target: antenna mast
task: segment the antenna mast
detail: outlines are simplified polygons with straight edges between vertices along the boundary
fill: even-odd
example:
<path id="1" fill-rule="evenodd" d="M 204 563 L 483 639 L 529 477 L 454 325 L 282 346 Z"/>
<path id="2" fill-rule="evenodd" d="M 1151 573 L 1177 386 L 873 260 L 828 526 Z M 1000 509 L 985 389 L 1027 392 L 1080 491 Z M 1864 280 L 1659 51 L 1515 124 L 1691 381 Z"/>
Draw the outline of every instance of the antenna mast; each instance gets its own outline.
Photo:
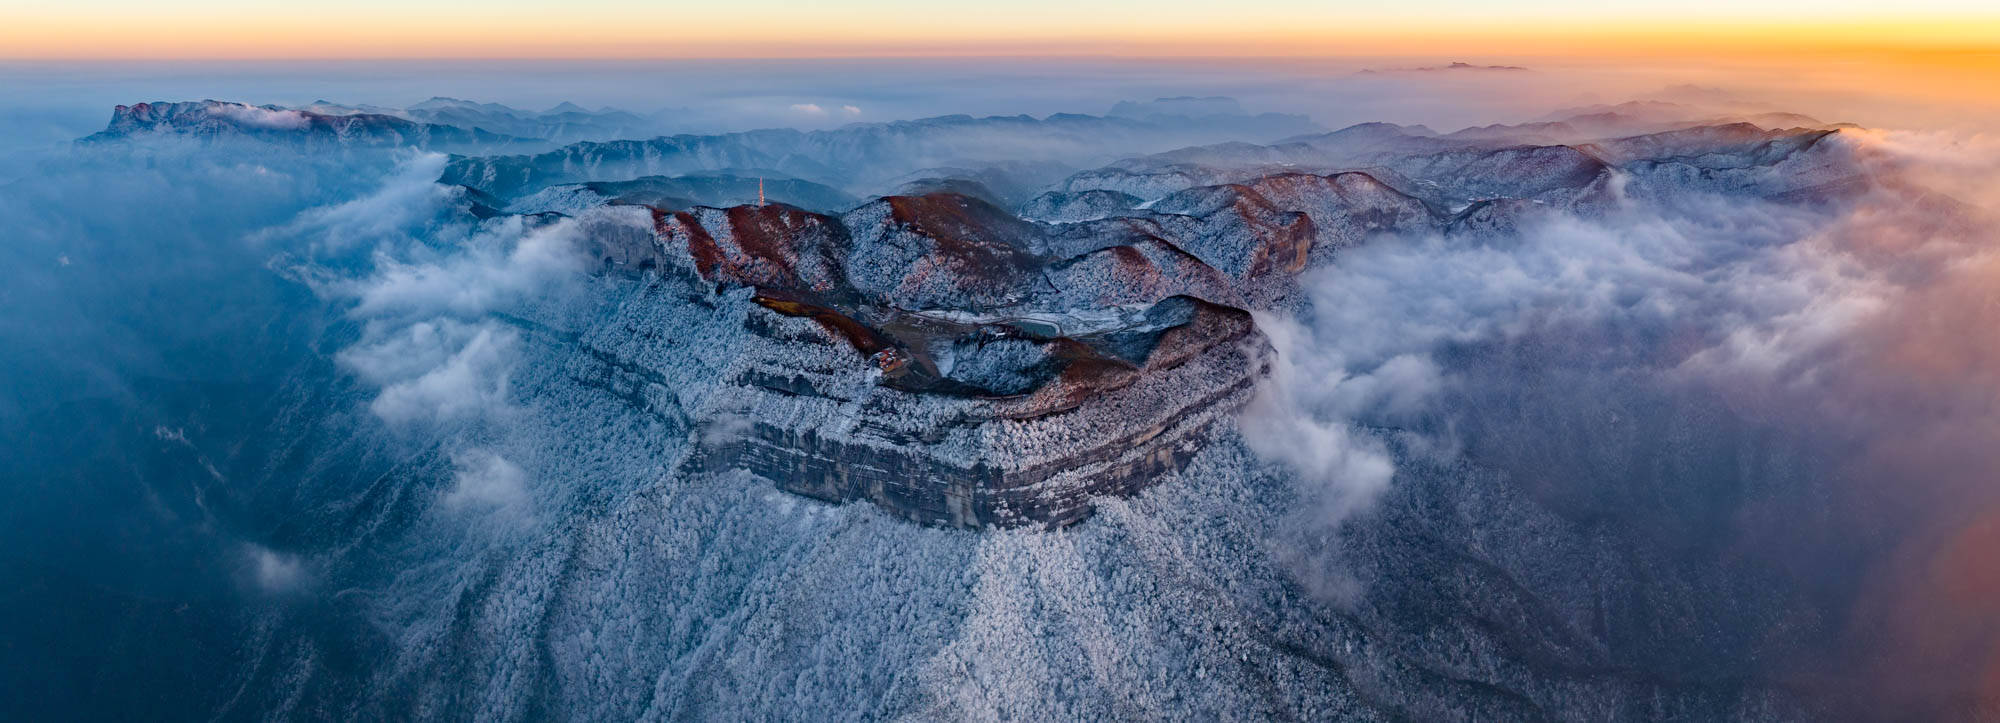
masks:
<path id="1" fill-rule="evenodd" d="M 761 207 L 765 206 L 765 199 L 763 178 L 760 176 L 758 179 L 758 198 L 757 205 Z"/>

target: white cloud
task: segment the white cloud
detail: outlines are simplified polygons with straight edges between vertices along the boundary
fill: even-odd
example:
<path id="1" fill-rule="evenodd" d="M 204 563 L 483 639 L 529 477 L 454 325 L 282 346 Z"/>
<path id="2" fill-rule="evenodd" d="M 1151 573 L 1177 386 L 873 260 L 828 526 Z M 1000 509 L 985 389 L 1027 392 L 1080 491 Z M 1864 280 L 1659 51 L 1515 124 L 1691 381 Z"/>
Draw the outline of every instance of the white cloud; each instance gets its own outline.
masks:
<path id="1" fill-rule="evenodd" d="M 739 414 L 725 413 L 715 416 L 706 423 L 701 432 L 701 442 L 705 448 L 717 448 L 747 438 L 755 426 L 755 420 Z"/>
<path id="2" fill-rule="evenodd" d="M 296 129 L 305 127 L 309 121 L 304 114 L 294 110 L 278 110 L 233 103 L 219 103 L 208 106 L 209 115 L 223 118 L 244 126 L 273 129 Z"/>
<path id="3" fill-rule="evenodd" d="M 382 389 L 369 406 L 373 413 L 391 424 L 442 423 L 503 415 L 507 410 L 508 386 L 519 340 L 517 333 L 494 322 L 468 324 L 441 318 L 400 327 L 394 331 L 370 334 L 370 339 L 340 352 L 339 362 Z"/>
<path id="4" fill-rule="evenodd" d="M 530 226 L 519 217 L 511 217 L 468 239 L 450 255 L 405 262 L 387 253 L 377 254 L 375 273 L 345 285 L 345 290 L 359 300 L 352 314 L 365 317 L 439 313 L 478 314 L 541 291 L 558 278 L 580 271 L 585 265 L 575 246 L 575 221 L 564 219 L 548 225 Z"/>
<path id="5" fill-rule="evenodd" d="M 803 103 L 790 105 L 790 110 L 794 113 L 814 117 L 824 117 L 829 115 L 828 111 L 819 105 L 814 103 Z"/>
<path id="6" fill-rule="evenodd" d="M 306 582 L 305 565 L 295 556 L 278 552 L 254 543 L 245 543 L 244 551 L 250 579 L 258 588 L 268 593 L 279 593 L 297 590 Z"/>
<path id="7" fill-rule="evenodd" d="M 1395 459 L 1372 428 L 1401 428 L 1414 454 L 1456 454 L 1450 419 L 1463 418 L 1476 410 L 1438 408 L 1438 401 L 1463 381 L 1439 356 L 1452 350 L 1489 349 L 1526 342 L 1609 376 L 1629 369 L 1666 381 L 1683 356 L 1711 354 L 1771 367 L 1812 356 L 1872 311 L 1871 300 L 1816 250 L 1786 243 L 1810 236 L 1812 226 L 1784 211 L 1753 203 L 1712 204 L 1702 200 L 1692 209 L 1630 210 L 1595 219 L 1555 216 L 1528 223 L 1518 237 L 1479 242 L 1438 237 L 1382 238 L 1344 252 L 1337 263 L 1303 277 L 1308 303 L 1296 318 L 1260 313 L 1256 320 L 1277 351 L 1273 369 L 1241 420 L 1245 441 L 1258 455 L 1293 471 L 1313 517 L 1307 535 L 1325 534 L 1367 509 L 1387 490 L 1396 471 Z M 1673 337 L 1692 345 L 1677 356 L 1660 349 L 1653 340 Z M 1339 596 L 1349 593 L 1337 579 L 1326 586 Z M 1477 383 L 1504 384 L 1511 380 L 1481 378 Z"/>
<path id="8" fill-rule="evenodd" d="M 1387 488 L 1395 469 L 1392 459 L 1379 442 L 1355 433 L 1351 406 L 1361 404 L 1359 386 L 1378 388 L 1384 385 L 1364 375 L 1358 383 L 1345 369 L 1343 357 L 1320 346 L 1312 331 L 1286 318 L 1259 313 L 1257 321 L 1277 352 L 1270 371 L 1241 420 L 1245 440 L 1258 455 L 1289 467 L 1303 484 L 1306 497 L 1319 508 L 1318 521 L 1335 526 L 1369 505 Z M 1422 394 L 1424 389 L 1394 390 L 1401 395 Z"/>
<path id="9" fill-rule="evenodd" d="M 520 341 L 519 333 L 486 317 L 491 311 L 539 297 L 584 268 L 575 220 L 533 221 L 511 216 L 480 223 L 456 211 L 457 190 L 433 182 L 445 157 L 430 153 L 409 160 L 375 192 L 353 201 L 307 211 L 286 227 L 267 232 L 270 237 L 302 236 L 325 250 L 372 244 L 372 269 L 362 276 L 328 279 L 335 271 L 309 267 L 303 272 L 322 294 L 353 300 L 348 316 L 365 321 L 362 339 L 337 355 L 340 364 L 380 390 L 368 407 L 383 420 L 396 425 L 463 422 L 506 415 L 509 382 Z"/>
<path id="10" fill-rule="evenodd" d="M 460 191 L 436 182 L 448 158 L 440 153 L 421 153 L 402 162 L 380 187 L 373 192 L 349 201 L 308 210 L 285 226 L 263 232 L 259 237 L 266 240 L 294 238 L 308 238 L 312 247 L 337 252 L 364 245 L 407 244 L 426 228 Z"/>
<path id="11" fill-rule="evenodd" d="M 527 501 L 527 474 L 520 466 L 493 452 L 482 449 L 471 449 L 454 454 L 452 458 L 455 468 L 453 487 L 442 496 L 441 501 L 447 508 L 461 510 L 519 510 Z"/>
<path id="12" fill-rule="evenodd" d="M 520 335 L 496 321 L 457 321 L 482 317 L 489 311 L 545 293 L 556 281 L 580 270 L 582 262 L 576 251 L 573 226 L 569 220 L 529 229 L 518 219 L 509 219 L 471 237 L 444 256 L 412 250 L 422 261 L 403 261 L 387 253 L 376 254 L 376 270 L 367 277 L 334 285 L 358 301 L 349 314 L 369 319 L 363 341 L 339 354 L 342 363 L 382 389 L 369 408 L 390 423 L 447 422 L 504 415 L 510 375 Z"/>

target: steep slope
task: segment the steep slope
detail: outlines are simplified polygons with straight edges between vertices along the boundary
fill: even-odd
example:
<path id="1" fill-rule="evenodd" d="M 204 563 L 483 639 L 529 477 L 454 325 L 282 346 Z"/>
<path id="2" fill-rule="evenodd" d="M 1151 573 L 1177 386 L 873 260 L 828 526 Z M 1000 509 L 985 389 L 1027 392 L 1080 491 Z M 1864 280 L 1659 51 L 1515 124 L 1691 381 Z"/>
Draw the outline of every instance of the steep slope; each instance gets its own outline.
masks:
<path id="1" fill-rule="evenodd" d="M 388 115 L 360 113 L 333 115 L 292 109 L 208 100 L 199 102 L 160 102 L 117 106 L 106 129 L 80 140 L 84 143 L 109 143 L 146 135 L 172 135 L 207 140 L 244 138 L 296 144 L 309 148 L 395 146 L 443 149 L 470 149 L 539 143 L 539 139 L 525 139 L 459 126 L 416 122 Z"/>
<path id="2" fill-rule="evenodd" d="M 830 500 L 866 499 L 900 516 L 931 524 L 967 527 L 1070 524 L 1089 514 L 1098 495 L 1134 493 L 1187 461 L 1193 438 L 1245 401 L 1266 354 L 1248 314 L 1183 292 L 1230 298 L 1234 289 L 1204 264 L 1157 239 L 1126 239 L 1070 254 L 1057 253 L 1050 237 L 1063 231 L 1027 222 L 974 197 L 940 194 L 880 198 L 837 218 L 782 205 L 652 211 L 652 234 L 595 231 L 591 254 L 615 275 L 641 275 L 724 305 L 749 290 L 743 338 L 714 360 L 740 370 L 727 377 L 731 390 L 695 419 L 754 419 L 747 428 L 699 447 L 697 464 L 710 469 L 743 469 L 768 478 L 783 490 Z M 1105 272 L 1135 283 L 1117 285 L 1118 297 L 1105 296 Z"/>

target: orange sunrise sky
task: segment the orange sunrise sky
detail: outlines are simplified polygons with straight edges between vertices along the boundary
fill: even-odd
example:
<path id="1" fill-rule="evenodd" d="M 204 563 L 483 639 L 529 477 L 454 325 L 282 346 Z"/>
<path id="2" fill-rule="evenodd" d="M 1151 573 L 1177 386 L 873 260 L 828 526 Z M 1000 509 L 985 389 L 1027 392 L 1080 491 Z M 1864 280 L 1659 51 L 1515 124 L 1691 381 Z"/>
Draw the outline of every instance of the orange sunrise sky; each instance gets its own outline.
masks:
<path id="1" fill-rule="evenodd" d="M 1892 4 L 1848 1 L 1743 3 L 1708 0 L 1645 4 L 1544 0 L 1501 4 L 1453 0 L 1413 4 L 1263 0 L 1236 3 L 1074 2 L 1043 0 L 950 5 L 909 0 L 725 3 L 580 0 L 566 3 L 487 1 L 288 3 L 200 0 L 184 2 L 0 0 L 0 59 L 444 58 L 604 58 L 1042 55 L 1206 56 L 1330 56 L 1471 53 L 1512 56 L 1851 53 L 1919 54 L 1989 66 L 2000 43 L 2000 10 L 1990 3 L 1937 0 Z"/>

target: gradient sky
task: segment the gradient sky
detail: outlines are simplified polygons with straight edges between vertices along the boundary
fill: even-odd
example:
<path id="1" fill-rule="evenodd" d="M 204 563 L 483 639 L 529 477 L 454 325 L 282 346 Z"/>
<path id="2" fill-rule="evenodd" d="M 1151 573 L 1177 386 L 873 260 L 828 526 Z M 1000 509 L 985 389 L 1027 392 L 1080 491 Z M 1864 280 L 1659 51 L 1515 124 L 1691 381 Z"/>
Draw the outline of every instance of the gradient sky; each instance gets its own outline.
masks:
<path id="1" fill-rule="evenodd" d="M 921 0 L 698 2 L 622 0 L 573 0 L 559 3 L 516 0 L 343 0 L 285 3 L 255 0 L 0 0 L 0 59 L 498 57 L 502 58 L 772 57 L 880 55 L 1056 54 L 1284 56 L 1472 52 L 1528 55 L 1692 50 L 1781 51 L 1821 48 L 1992 50 L 2000 45 L 2000 5 L 1988 0 L 1918 0 L 1896 3 L 1856 0 L 1684 0 L 1638 4 L 1585 0 L 1428 0 L 1422 3 L 1334 0 L 1243 0 L 1195 3 L 1170 0 L 989 0 L 955 3 Z"/>

